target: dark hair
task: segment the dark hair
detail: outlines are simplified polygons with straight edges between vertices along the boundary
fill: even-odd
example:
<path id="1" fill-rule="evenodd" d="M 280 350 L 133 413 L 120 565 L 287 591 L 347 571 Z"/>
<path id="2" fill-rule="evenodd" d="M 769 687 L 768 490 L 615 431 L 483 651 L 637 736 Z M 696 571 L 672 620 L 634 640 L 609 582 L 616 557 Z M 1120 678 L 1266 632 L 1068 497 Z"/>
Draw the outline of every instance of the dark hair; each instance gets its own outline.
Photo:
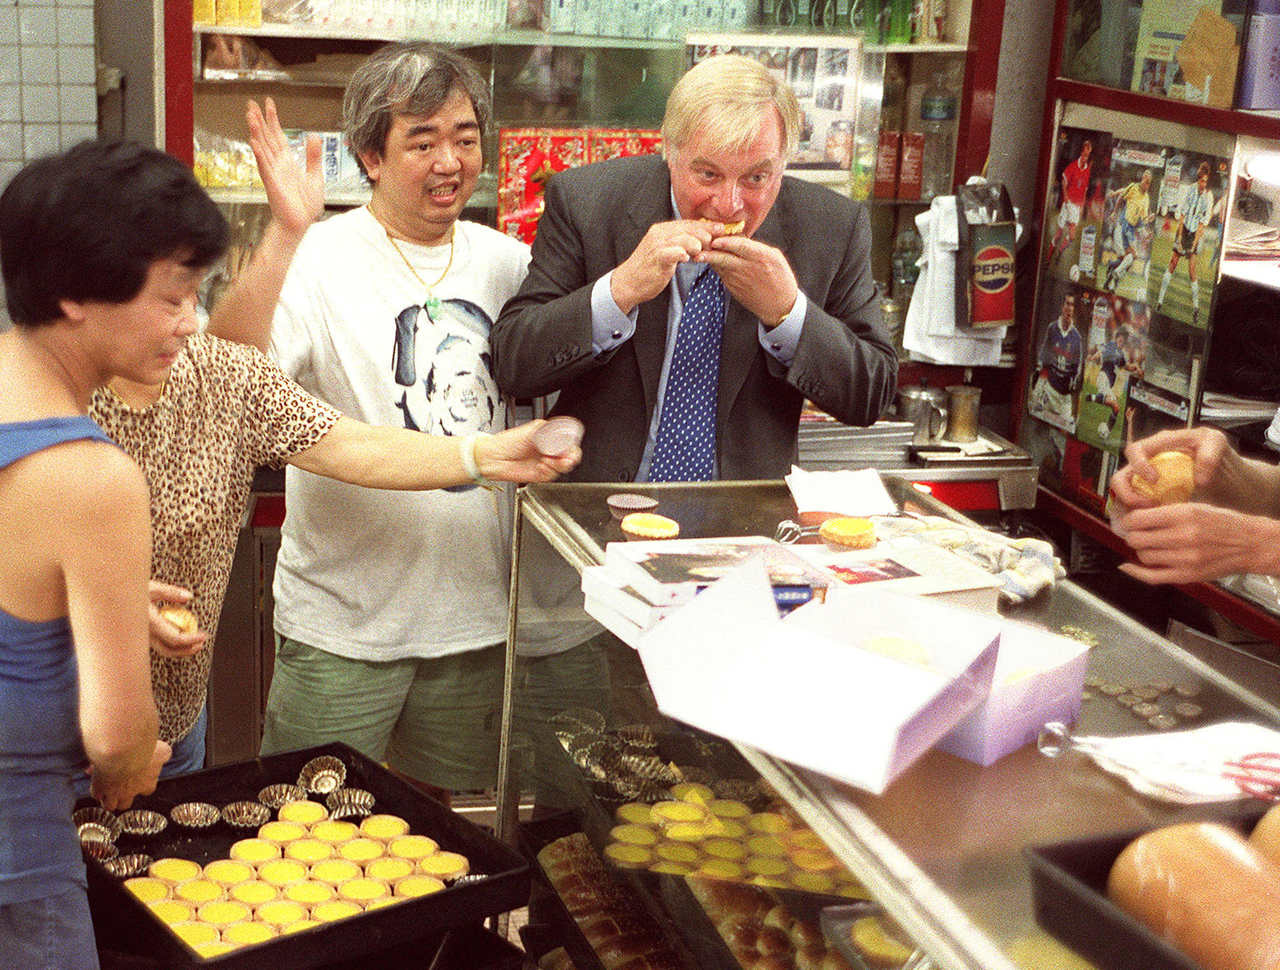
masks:
<path id="1" fill-rule="evenodd" d="M 428 41 L 389 43 L 374 52 L 355 70 L 345 90 L 343 104 L 343 124 L 348 145 L 364 170 L 361 152 L 383 153 L 394 116 L 401 113 L 432 115 L 442 107 L 456 89 L 463 90 L 473 105 L 481 134 L 486 133 L 490 120 L 491 106 L 489 85 L 467 57 Z"/>
<path id="2" fill-rule="evenodd" d="M 192 269 L 209 266 L 226 250 L 230 232 L 225 218 L 183 163 L 160 150 L 125 141 L 85 141 L 63 153 L 38 159 L 18 172 L 0 197 L 0 257 L 9 315 L 16 325 L 35 326 L 61 317 L 60 299 L 125 303 L 140 293 L 151 265 L 159 259 L 174 258 Z"/>

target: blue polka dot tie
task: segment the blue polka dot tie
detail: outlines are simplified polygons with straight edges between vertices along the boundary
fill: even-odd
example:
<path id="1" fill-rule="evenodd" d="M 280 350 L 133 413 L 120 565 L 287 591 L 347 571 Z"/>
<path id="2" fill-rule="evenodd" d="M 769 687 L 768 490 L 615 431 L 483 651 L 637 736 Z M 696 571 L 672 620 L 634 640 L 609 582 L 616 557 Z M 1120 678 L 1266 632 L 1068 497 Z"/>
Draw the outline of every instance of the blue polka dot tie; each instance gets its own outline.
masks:
<path id="1" fill-rule="evenodd" d="M 725 311 L 725 288 L 718 275 L 709 268 L 696 279 L 682 312 L 662 403 L 659 427 L 649 474 L 649 481 L 706 481 L 713 477 L 715 456 L 716 410 L 721 341 Z"/>

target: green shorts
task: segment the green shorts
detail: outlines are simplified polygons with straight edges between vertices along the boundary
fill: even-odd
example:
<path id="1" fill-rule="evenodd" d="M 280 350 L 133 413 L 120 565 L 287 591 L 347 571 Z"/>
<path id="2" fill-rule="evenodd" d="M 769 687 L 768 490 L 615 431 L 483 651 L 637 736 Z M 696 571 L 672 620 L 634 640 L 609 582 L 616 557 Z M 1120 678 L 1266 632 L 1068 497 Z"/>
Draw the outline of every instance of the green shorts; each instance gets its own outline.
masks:
<path id="1" fill-rule="evenodd" d="M 285 637 L 277 637 L 276 658 L 266 709 L 261 754 L 266 755 L 340 741 L 402 773 L 435 786 L 456 791 L 484 790 L 496 786 L 504 649 L 501 644 L 436 658 L 373 662 L 342 657 Z"/>

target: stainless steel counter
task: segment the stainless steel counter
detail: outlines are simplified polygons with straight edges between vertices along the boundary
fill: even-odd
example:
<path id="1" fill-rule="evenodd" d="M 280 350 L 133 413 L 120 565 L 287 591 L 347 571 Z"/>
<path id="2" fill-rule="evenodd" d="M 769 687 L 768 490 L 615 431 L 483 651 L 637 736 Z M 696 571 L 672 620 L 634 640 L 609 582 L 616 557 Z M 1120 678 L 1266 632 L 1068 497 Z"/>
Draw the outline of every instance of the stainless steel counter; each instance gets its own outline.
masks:
<path id="1" fill-rule="evenodd" d="M 794 767 L 749 748 L 742 752 L 941 966 L 979 970 L 1044 969 L 1081 963 L 1055 963 L 1055 949 L 1035 926 L 1028 869 L 1022 854 L 1025 847 L 1079 837 L 1157 826 L 1201 813 L 1141 797 L 1079 755 L 1050 761 L 1029 745 L 986 768 L 939 752 L 928 753 L 877 797 Z M 1097 639 L 1088 667 L 1091 677 L 1124 685 L 1160 680 L 1196 686 L 1204 714 L 1195 724 L 1235 718 L 1280 724 L 1280 711 L 1076 585 L 1063 582 L 1031 602 L 1008 610 L 1008 615 L 1058 632 L 1070 625 Z M 529 528 L 539 532 L 575 571 L 602 561 L 605 543 L 623 538 L 604 501 L 617 485 L 561 484 L 529 486 L 520 492 L 514 552 L 518 563 Z M 788 490 L 781 481 L 628 487 L 660 498 L 660 511 L 681 523 L 683 536 L 772 535 L 776 523 L 795 514 Z M 1101 694 L 1085 701 L 1077 731 L 1105 736 L 1152 730 L 1124 707 Z M 884 477 L 894 497 L 922 511 L 946 511 L 900 478 Z M 513 811 L 505 758 L 499 781 L 500 832 L 509 839 Z M 508 670 L 512 669 L 519 625 L 519 587 L 524 569 L 514 570 Z M 503 726 L 504 753 L 510 736 L 511 675 Z"/>

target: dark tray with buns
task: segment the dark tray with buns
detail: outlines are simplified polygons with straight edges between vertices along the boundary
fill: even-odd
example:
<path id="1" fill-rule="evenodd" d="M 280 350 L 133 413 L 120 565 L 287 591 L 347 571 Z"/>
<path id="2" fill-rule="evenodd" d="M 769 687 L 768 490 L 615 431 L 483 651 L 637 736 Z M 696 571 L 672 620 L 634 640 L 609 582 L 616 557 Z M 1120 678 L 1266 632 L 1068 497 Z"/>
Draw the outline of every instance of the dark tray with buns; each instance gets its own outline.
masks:
<path id="1" fill-rule="evenodd" d="M 152 966 L 242 968 L 270 966 L 295 968 L 318 967 L 371 954 L 454 927 L 477 924 L 486 917 L 525 906 L 530 890 L 530 868 L 519 853 L 345 744 L 330 744 L 219 767 L 161 781 L 152 795 L 138 799 L 133 807 L 151 809 L 168 815 L 174 805 L 195 801 L 219 806 L 254 798 L 265 786 L 296 781 L 303 765 L 322 754 L 338 758 L 346 768 L 345 787 L 365 790 L 374 796 L 373 812 L 396 814 L 408 821 L 411 832 L 434 838 L 442 847 L 468 856 L 471 875 L 444 890 L 204 959 L 181 942 L 152 912 L 98 862 L 87 862 L 89 899 L 100 949 L 153 962 Z M 171 822 L 159 835 L 120 843 L 120 852 L 144 852 L 154 858 L 181 857 L 203 864 L 228 856 L 232 843 L 253 834 L 220 822 L 202 830 L 185 829 Z"/>
<path id="2" fill-rule="evenodd" d="M 530 924 L 536 928 L 524 939 L 540 938 L 544 950 L 552 943 L 563 946 L 579 970 L 603 970 L 604 964 L 558 890 L 554 878 L 536 861 L 542 849 L 564 837 L 581 833 L 579 817 L 576 812 L 565 812 L 554 816 L 523 823 L 519 827 L 520 848 L 532 862 L 534 886 L 530 908 Z M 600 859 L 602 880 L 595 890 L 608 899 L 614 908 L 634 907 L 638 925 L 647 925 L 653 935 L 662 939 L 672 950 L 677 966 L 701 967 L 671 924 L 663 925 L 655 919 L 640 890 L 617 870 L 609 869 Z"/>
<path id="3" fill-rule="evenodd" d="M 1033 907 L 1038 924 L 1064 944 L 1094 964 L 1100 970 L 1199 970 L 1198 964 L 1112 902 L 1107 895 L 1108 874 L 1123 848 L 1144 833 L 1144 829 L 1027 848 L 1024 852 L 1031 871 Z M 1256 802 L 1243 802 L 1194 813 L 1199 820 L 1220 822 L 1247 834 L 1266 810 Z"/>

